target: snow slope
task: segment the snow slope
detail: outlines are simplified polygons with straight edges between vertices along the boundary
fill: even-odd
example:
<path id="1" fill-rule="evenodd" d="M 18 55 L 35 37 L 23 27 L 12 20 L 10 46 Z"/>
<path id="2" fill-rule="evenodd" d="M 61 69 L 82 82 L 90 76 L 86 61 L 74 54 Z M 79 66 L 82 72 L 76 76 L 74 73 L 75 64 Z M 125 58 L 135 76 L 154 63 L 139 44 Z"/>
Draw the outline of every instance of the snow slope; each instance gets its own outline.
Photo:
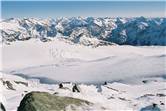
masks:
<path id="1" fill-rule="evenodd" d="M 166 72 L 166 54 L 165 47 L 160 46 L 154 47 L 155 46 L 147 47 L 120 46 L 104 46 L 95 48 L 91 47 L 87 47 L 82 45 L 72 44 L 67 43 L 58 39 L 53 39 L 53 41 L 44 43 L 36 39 L 32 39 L 27 41 L 21 42 L 18 41 L 11 44 L 12 45 L 7 45 L 3 44 L 1 49 L 2 51 L 2 71 L 7 73 L 16 74 L 22 76 L 26 76 L 26 78 L 39 78 L 45 83 L 52 81 L 52 83 L 56 83 L 57 81 L 93 83 L 97 82 L 110 81 L 119 81 L 131 78 L 137 78 L 155 76 L 165 76 Z"/>

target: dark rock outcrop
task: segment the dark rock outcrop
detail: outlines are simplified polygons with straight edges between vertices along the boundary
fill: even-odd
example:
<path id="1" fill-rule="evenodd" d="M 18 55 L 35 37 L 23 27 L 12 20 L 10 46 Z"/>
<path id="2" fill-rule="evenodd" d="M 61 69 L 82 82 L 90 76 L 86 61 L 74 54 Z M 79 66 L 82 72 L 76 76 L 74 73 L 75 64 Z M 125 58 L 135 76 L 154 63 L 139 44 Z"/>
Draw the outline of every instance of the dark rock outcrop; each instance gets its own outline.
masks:
<path id="1" fill-rule="evenodd" d="M 6 110 L 3 104 L 0 102 L 0 111 L 6 111 Z"/>

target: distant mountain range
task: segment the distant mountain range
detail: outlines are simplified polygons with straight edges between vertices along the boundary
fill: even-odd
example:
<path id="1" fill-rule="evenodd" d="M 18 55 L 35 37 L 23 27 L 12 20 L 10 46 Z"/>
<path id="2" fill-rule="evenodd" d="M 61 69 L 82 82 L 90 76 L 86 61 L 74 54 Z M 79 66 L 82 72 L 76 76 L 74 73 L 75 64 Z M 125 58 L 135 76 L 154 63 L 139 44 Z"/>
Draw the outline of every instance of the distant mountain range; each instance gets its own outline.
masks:
<path id="1" fill-rule="evenodd" d="M 0 26 L 1 35 L 0 37 L 2 42 L 6 43 L 16 41 L 22 41 L 27 40 L 33 38 L 37 38 L 44 42 L 46 42 L 51 39 L 49 38 L 64 38 L 71 41 L 75 43 L 79 43 L 85 45 L 104 44 L 108 44 L 131 45 L 141 45 L 139 46 L 146 45 L 166 45 L 166 18 L 147 18 L 143 17 L 129 18 L 111 18 L 107 17 L 103 18 L 89 17 L 85 18 L 79 17 L 70 17 L 72 18 L 67 18 L 47 19 L 29 18 L 25 18 L 21 19 L 13 18 L 3 20 L 2 19 L 0 23 L 1 27 Z"/>

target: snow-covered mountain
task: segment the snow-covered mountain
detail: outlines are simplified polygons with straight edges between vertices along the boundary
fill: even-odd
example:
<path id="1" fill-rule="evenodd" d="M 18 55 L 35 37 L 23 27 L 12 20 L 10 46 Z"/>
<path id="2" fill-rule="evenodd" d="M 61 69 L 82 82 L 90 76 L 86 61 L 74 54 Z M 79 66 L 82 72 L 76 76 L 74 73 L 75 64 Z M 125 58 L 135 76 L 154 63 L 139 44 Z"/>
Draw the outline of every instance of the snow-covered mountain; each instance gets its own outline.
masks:
<path id="1" fill-rule="evenodd" d="M 89 17 L 85 18 L 77 17 L 71 17 L 73 18 L 68 18 L 46 19 L 28 18 L 20 19 L 12 18 L 4 20 L 3 19 L 0 23 L 1 29 L 0 27 L 1 35 L 1 41 L 6 42 L 10 42 L 18 40 L 27 40 L 33 38 L 38 38 L 42 41 L 45 42 L 49 40 L 49 38 L 58 37 L 67 38 L 65 39 L 70 40 L 75 43 L 80 43 L 86 45 L 97 45 L 101 43 L 104 44 L 109 44 L 114 43 L 118 44 L 139 45 L 166 45 L 166 18 L 147 18 L 143 17 L 131 18 L 108 18 L 110 17 L 101 18 Z"/>
<path id="2" fill-rule="evenodd" d="M 72 18 L 46 19 L 27 18 L 21 19 L 8 19 L 0 22 L 1 38 L 0 53 L 0 101 L 5 107 L 7 111 L 16 111 L 23 97 L 32 91 L 36 91 L 47 92 L 52 95 L 76 98 L 88 101 L 94 105 L 90 111 L 117 111 L 121 110 L 142 111 L 150 110 L 151 111 L 165 111 L 165 102 L 166 64 L 166 45 L 166 18 L 146 18 L 142 17 L 136 18 L 96 18 L 90 17 L 86 18 L 76 17 Z M 72 91 L 73 83 L 77 84 L 80 90 L 80 94 Z M 58 86 L 59 83 L 63 83 L 65 89 L 60 89 Z M 90 45 L 98 46 L 101 45 L 105 45 L 100 47 L 86 47 Z M 104 46 L 110 44 L 119 44 L 121 45 Z M 132 45 L 149 45 L 147 46 L 130 46 Z M 163 46 L 148 46 L 150 45 L 165 45 Z M 71 111 L 70 109 L 66 111 Z"/>

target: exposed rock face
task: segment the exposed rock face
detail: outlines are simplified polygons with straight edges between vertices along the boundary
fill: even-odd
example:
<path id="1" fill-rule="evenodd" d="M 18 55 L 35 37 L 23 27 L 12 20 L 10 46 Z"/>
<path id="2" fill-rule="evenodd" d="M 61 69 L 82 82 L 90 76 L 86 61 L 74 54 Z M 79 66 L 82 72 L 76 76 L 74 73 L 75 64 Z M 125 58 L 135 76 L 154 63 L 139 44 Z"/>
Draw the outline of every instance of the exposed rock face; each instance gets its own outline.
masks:
<path id="1" fill-rule="evenodd" d="M 9 81 L 0 80 L 2 81 L 4 86 L 6 86 L 6 88 L 11 90 L 15 90 L 12 83 Z"/>
<path id="2" fill-rule="evenodd" d="M 62 97 L 51 94 L 44 92 L 32 92 L 27 94 L 26 94 L 24 98 L 23 98 L 17 111 L 67 111 L 65 110 L 74 111 L 79 111 L 80 109 L 83 110 L 88 110 L 88 107 L 93 104 L 87 101 L 73 98 L 69 97 Z"/>
<path id="3" fill-rule="evenodd" d="M 3 104 L 0 102 L 0 111 L 6 111 L 6 110 Z"/>

